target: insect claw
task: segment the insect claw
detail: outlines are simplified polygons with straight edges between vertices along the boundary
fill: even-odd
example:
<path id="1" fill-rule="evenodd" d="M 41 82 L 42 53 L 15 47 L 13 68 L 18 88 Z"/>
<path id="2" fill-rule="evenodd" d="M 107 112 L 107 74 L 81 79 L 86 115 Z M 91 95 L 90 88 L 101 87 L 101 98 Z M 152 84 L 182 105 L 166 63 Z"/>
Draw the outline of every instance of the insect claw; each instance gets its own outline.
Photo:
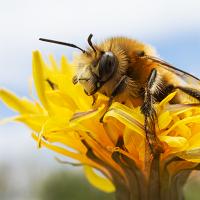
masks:
<path id="1" fill-rule="evenodd" d="M 103 115 L 99 120 L 100 123 L 104 123 L 103 119 L 104 119 L 105 114 L 103 114 Z"/>
<path id="2" fill-rule="evenodd" d="M 95 95 L 92 95 L 93 100 L 92 105 L 92 106 L 95 105 L 96 101 L 96 99 Z"/>

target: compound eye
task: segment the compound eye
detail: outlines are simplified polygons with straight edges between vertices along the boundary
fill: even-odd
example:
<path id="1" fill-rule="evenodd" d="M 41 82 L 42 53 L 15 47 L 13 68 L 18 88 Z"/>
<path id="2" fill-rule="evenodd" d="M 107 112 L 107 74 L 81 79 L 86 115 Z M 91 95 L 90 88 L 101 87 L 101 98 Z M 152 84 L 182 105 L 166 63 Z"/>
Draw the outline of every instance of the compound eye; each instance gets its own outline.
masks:
<path id="1" fill-rule="evenodd" d="M 105 52 L 102 56 L 99 62 L 99 77 L 100 81 L 103 81 L 104 82 L 108 80 L 113 74 L 116 68 L 116 58 L 112 52 Z"/>

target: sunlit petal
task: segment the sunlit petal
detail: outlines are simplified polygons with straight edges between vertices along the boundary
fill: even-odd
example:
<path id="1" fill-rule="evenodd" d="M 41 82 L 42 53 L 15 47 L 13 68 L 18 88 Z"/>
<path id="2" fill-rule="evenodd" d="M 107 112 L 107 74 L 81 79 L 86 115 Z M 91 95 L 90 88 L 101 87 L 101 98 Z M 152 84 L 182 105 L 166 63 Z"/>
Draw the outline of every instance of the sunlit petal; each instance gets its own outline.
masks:
<path id="1" fill-rule="evenodd" d="M 109 192 L 107 193 L 114 192 L 115 190 L 115 188 L 111 181 L 108 180 L 108 179 L 101 176 L 97 175 L 91 167 L 87 166 L 84 167 L 85 173 L 85 174 L 88 180 L 92 185 L 101 190 L 105 192 Z"/>

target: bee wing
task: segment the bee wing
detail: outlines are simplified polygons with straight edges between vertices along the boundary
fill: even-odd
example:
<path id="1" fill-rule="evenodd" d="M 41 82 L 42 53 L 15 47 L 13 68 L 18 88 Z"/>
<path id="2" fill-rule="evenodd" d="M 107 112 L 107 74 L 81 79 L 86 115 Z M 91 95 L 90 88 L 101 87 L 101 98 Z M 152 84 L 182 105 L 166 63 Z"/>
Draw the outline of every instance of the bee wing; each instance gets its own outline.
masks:
<path id="1" fill-rule="evenodd" d="M 187 83 L 190 84 L 198 86 L 200 86 L 200 79 L 189 73 L 175 67 L 163 60 L 159 58 L 151 56 L 145 56 L 146 58 L 158 63 L 161 64 L 161 67 L 171 72 L 176 75 L 181 79 Z"/>

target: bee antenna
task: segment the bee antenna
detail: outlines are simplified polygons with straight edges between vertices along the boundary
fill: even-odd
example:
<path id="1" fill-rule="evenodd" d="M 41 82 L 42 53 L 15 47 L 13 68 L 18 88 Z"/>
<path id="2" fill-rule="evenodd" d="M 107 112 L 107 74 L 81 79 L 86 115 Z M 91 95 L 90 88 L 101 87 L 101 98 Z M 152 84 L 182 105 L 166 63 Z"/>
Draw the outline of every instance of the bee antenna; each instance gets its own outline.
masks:
<path id="1" fill-rule="evenodd" d="M 80 50 L 84 53 L 86 53 L 86 51 L 79 47 L 73 44 L 69 43 L 62 42 L 54 40 L 47 39 L 41 38 L 38 39 L 45 42 L 48 42 L 58 44 L 67 46 L 79 49 Z"/>
<path id="2" fill-rule="evenodd" d="M 93 36 L 93 34 L 90 34 L 88 37 L 87 42 L 88 40 L 88 43 L 95 53 L 97 52 L 93 45 L 91 40 Z"/>

